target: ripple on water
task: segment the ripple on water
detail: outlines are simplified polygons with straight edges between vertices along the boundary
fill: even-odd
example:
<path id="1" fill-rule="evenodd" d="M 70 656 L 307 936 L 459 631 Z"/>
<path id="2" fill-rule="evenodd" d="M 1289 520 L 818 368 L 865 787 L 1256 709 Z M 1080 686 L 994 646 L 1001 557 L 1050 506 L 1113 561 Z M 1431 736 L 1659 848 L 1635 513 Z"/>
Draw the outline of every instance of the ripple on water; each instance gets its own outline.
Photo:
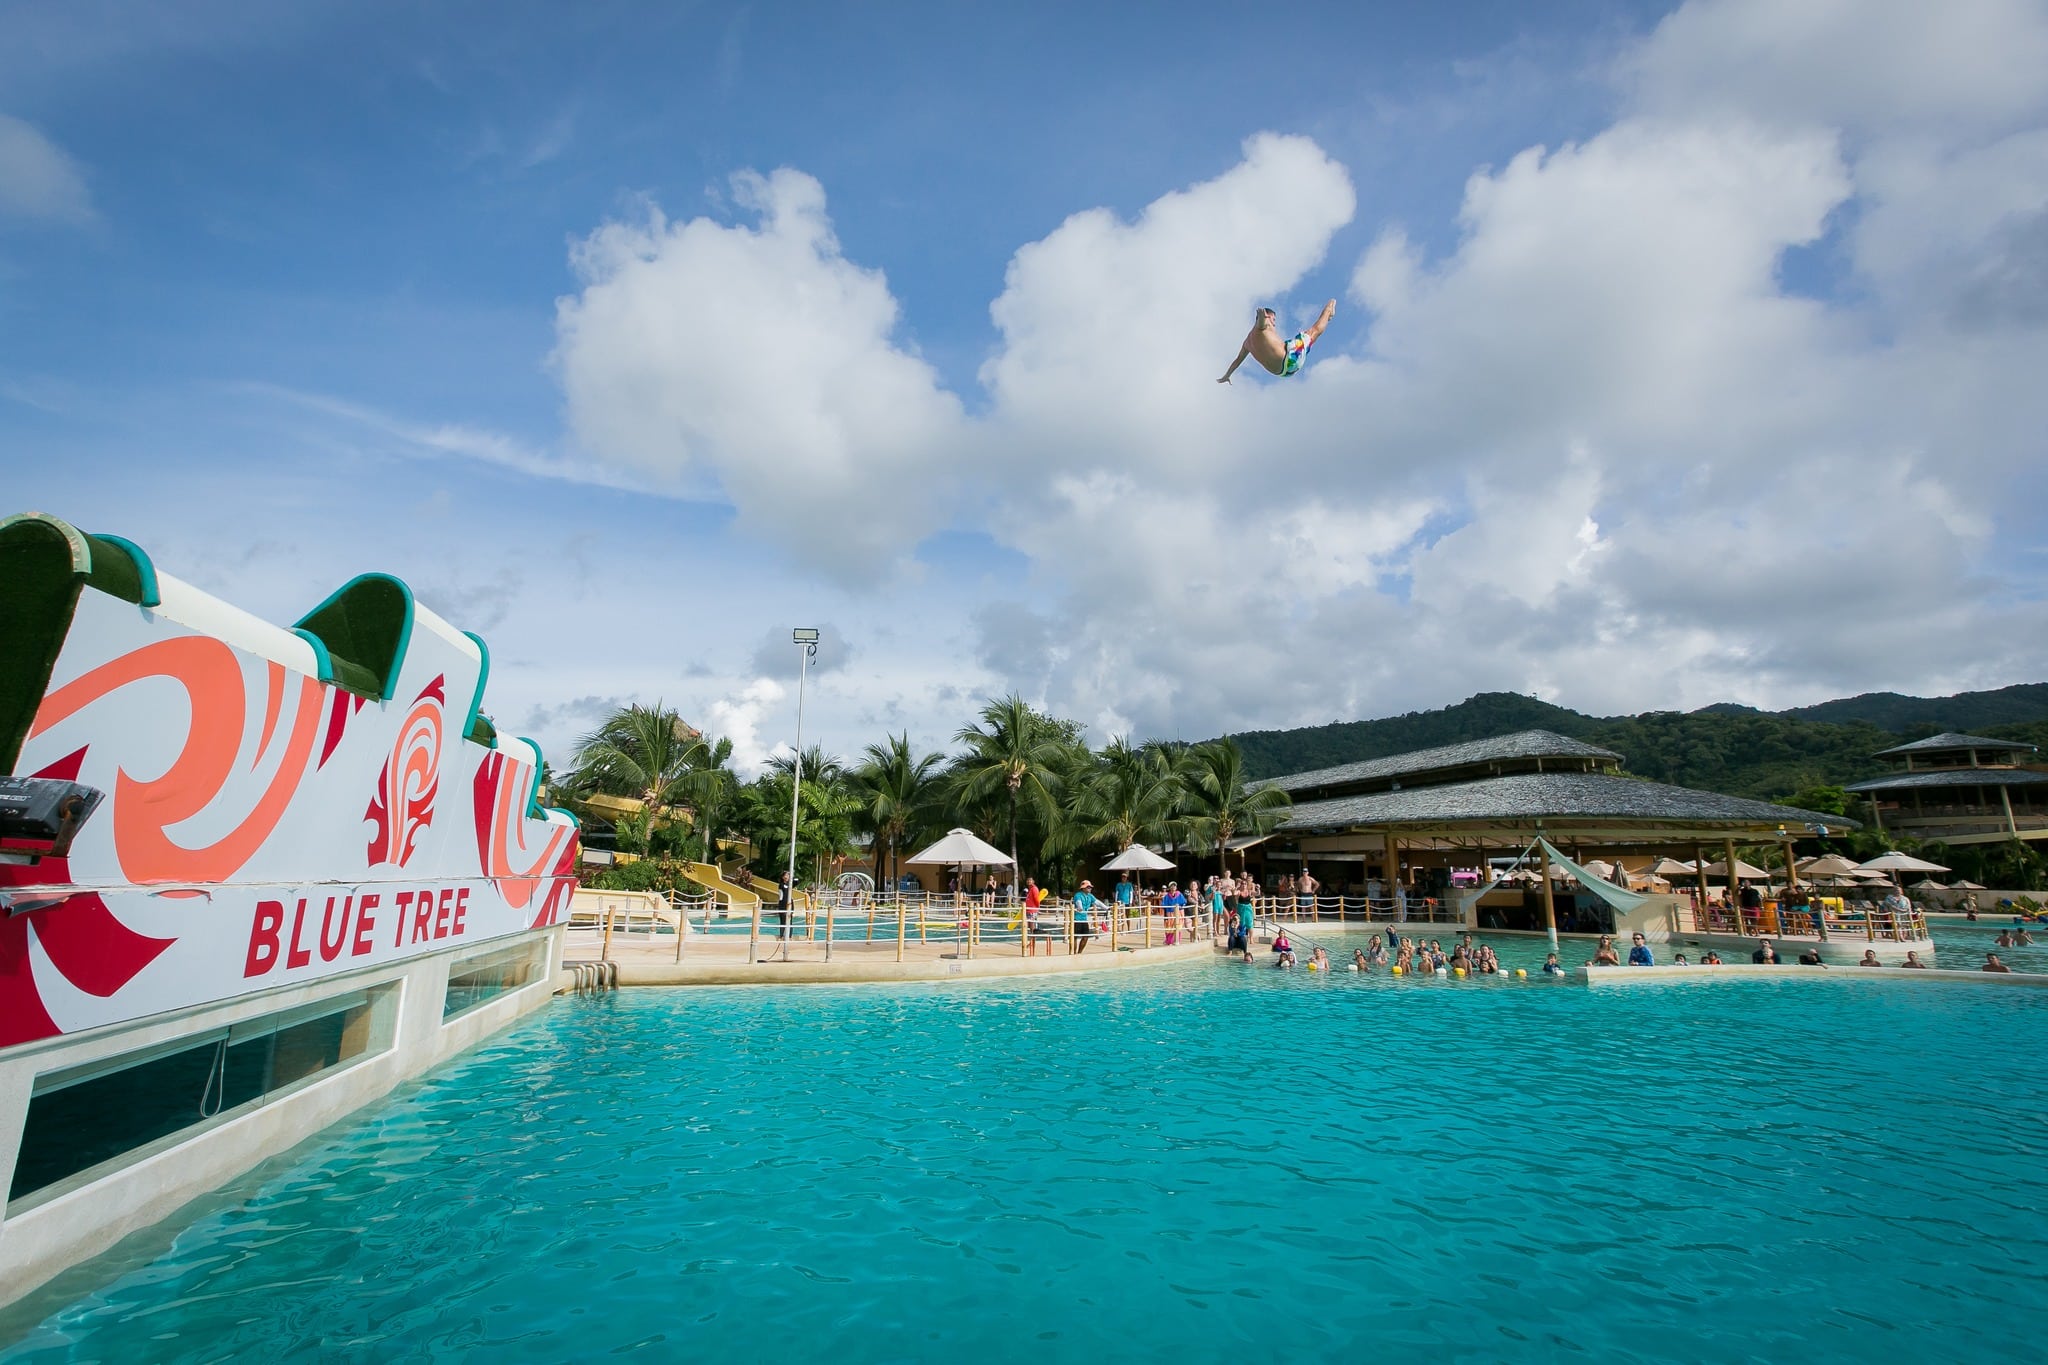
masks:
<path id="1" fill-rule="evenodd" d="M 1602 992 L 1544 982 L 1399 982 L 1197 963 L 1120 980 L 634 993 L 559 1004 L 244 1183 L 241 1201 L 199 1215 L 161 1252 L 43 1320 L 7 1324 L 5 1360 L 562 1360 L 622 1351 L 862 1361 L 970 1353 L 980 1361 L 1121 1355 L 1268 1358 L 1355 1349 L 1482 1359 L 1730 1360 L 1780 1357 L 2014 1359 L 2048 1327 L 2048 1230 L 2030 1173 L 2041 1162 L 2048 1083 L 2015 1044 L 2041 1032 L 2036 992 L 1818 990 L 1777 981 Z"/>

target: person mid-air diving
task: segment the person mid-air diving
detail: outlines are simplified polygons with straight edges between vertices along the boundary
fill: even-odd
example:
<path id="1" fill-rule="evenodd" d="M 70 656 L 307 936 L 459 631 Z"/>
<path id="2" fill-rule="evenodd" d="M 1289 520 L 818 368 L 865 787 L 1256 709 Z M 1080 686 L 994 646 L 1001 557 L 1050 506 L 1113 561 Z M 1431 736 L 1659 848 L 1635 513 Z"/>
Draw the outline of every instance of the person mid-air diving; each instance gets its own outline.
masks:
<path id="1" fill-rule="evenodd" d="M 1308 352 L 1333 318 L 1336 304 L 1334 299 L 1328 301 L 1314 324 L 1284 342 L 1277 331 L 1275 310 L 1262 306 L 1255 315 L 1255 325 L 1247 335 L 1238 355 L 1218 382 L 1228 384 L 1237 368 L 1249 357 L 1254 358 L 1273 375 L 1282 377 L 1295 374 L 1305 361 Z"/>

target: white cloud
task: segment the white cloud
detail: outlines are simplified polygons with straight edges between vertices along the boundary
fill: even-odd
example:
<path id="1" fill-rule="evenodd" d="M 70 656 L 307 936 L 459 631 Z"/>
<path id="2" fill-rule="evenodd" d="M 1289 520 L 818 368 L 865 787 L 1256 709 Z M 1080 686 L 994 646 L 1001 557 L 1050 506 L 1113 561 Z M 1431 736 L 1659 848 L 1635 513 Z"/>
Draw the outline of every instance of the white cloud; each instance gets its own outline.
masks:
<path id="1" fill-rule="evenodd" d="M 59 222 L 80 223 L 92 221 L 94 214 L 91 198 L 83 176 L 75 162 L 35 127 L 17 118 L 0 113 L 0 214 Z"/>
<path id="2" fill-rule="evenodd" d="M 730 495 L 744 524 L 766 534 L 788 535 L 816 561 L 860 570 L 905 549 L 950 494 L 964 432 L 959 401 L 941 389 L 931 368 L 895 338 L 899 311 L 882 275 L 846 261 L 832 232 L 819 182 L 794 170 L 735 177 L 734 195 L 759 223 L 729 227 L 704 218 L 672 225 L 650 205 L 641 221 L 607 223 L 578 245 L 574 259 L 585 288 L 558 303 L 558 366 L 576 435 L 594 455 L 663 480 L 709 475 Z"/>

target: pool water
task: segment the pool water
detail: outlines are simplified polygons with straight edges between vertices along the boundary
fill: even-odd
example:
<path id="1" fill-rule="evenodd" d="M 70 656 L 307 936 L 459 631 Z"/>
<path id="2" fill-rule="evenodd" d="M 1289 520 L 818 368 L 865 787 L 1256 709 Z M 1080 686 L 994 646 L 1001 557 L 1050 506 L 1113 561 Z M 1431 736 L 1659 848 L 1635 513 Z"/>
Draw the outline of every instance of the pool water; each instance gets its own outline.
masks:
<path id="1" fill-rule="evenodd" d="M 1676 982 L 1625 991 L 1546 982 L 1413 982 L 1193 963 L 1100 977 L 892 987 L 647 990 L 562 1002 L 257 1173 L 154 1247 L 100 1265 L 101 1289 L 0 1321 L 4 1361 L 412 1360 L 556 1361 L 641 1351 L 644 1358 L 899 1360 L 1271 1359 L 1372 1353 L 1480 1360 L 2007 1360 L 2035 1355 L 2048 1328 L 2048 1224 L 2042 1187 L 2048 1079 L 2038 1061 L 2048 994 L 1955 986 L 1843 990 L 1805 981 Z"/>

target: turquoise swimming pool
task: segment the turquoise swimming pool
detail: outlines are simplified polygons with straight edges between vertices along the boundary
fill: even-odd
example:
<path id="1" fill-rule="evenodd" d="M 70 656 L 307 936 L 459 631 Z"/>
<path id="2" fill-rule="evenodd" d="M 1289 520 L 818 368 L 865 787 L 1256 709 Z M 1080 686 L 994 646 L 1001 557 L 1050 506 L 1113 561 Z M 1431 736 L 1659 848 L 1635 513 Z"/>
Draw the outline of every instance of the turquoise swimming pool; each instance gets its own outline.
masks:
<path id="1" fill-rule="evenodd" d="M 855 988 L 641 990 L 556 1006 L 259 1173 L 151 1246 L 131 1247 L 104 1288 L 0 1321 L 4 1361 L 396 1360 L 553 1361 L 623 1355 L 761 1360 L 1256 1358 L 1382 1354 L 1493 1360 L 1994 1359 L 2032 1356 L 2048 1327 L 2048 1228 L 2041 1185 L 2048 1077 L 2034 1059 L 2048 1009 L 2041 992 L 1944 986 L 1843 990 L 1788 979 L 1597 991 L 1550 983 L 1404 983 L 1199 963 L 1102 978 Z"/>

